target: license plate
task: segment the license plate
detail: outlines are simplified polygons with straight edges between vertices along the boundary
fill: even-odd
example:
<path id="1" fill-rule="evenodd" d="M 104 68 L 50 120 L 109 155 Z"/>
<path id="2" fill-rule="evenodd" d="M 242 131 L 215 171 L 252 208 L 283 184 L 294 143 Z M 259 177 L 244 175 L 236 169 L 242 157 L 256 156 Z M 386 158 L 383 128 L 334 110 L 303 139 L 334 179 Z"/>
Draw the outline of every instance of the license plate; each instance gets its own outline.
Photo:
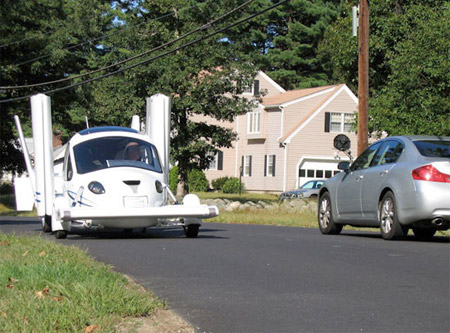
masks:
<path id="1" fill-rule="evenodd" d="M 124 207 L 127 208 L 140 208 L 147 207 L 148 203 L 148 199 L 147 196 L 125 196 L 124 199 Z"/>

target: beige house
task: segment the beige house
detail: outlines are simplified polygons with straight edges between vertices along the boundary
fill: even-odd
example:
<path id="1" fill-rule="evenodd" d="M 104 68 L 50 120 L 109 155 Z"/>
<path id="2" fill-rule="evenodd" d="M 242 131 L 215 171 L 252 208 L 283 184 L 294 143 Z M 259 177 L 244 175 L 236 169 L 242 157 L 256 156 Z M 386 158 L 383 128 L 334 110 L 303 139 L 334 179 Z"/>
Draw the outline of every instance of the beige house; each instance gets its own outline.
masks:
<path id="1" fill-rule="evenodd" d="M 205 172 L 207 178 L 211 181 L 217 178 L 226 176 L 241 177 L 247 191 L 259 192 L 280 192 L 297 188 L 309 180 L 329 178 L 338 172 L 337 163 L 341 160 L 348 160 L 347 156 L 333 147 L 333 141 L 337 134 L 345 134 L 350 138 L 352 155 L 356 157 L 357 135 L 350 130 L 358 102 L 357 98 L 345 84 L 286 91 L 264 73 L 260 71 L 255 78 L 254 85 L 243 95 L 249 98 L 263 97 L 252 112 L 239 116 L 232 122 L 222 122 L 205 117 L 197 116 L 191 120 L 203 121 L 233 129 L 239 135 L 232 148 L 224 149 L 216 155 L 216 159 Z"/>

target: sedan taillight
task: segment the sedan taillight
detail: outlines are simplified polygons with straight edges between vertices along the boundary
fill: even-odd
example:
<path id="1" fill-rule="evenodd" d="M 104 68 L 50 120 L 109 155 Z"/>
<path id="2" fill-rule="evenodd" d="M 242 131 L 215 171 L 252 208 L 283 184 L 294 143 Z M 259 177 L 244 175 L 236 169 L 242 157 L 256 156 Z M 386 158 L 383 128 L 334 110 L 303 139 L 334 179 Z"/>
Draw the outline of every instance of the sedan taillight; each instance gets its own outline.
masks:
<path id="1" fill-rule="evenodd" d="M 420 167 L 412 171 L 412 175 L 413 179 L 418 180 L 428 181 L 439 182 L 450 183 L 450 175 L 443 173 L 438 170 L 432 165 L 426 165 L 421 167 Z"/>

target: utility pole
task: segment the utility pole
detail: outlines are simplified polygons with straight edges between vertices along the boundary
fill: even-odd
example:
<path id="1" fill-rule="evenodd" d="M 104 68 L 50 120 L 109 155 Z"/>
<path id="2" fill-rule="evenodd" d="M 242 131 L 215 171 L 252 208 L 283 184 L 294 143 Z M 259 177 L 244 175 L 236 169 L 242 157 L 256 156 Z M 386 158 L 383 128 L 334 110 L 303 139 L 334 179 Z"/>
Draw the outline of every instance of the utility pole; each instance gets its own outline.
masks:
<path id="1" fill-rule="evenodd" d="M 369 7 L 368 0 L 360 0 L 359 9 L 359 44 L 358 67 L 358 120 L 357 137 L 358 139 L 357 152 L 358 157 L 368 146 L 368 112 L 369 90 Z"/>

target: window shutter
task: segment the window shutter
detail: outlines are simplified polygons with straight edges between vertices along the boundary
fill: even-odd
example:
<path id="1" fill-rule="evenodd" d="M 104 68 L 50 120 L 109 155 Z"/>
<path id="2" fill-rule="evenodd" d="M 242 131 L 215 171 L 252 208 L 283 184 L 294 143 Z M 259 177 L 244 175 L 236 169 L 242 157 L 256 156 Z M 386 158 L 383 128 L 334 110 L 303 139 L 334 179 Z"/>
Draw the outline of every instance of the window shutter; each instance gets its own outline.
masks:
<path id="1" fill-rule="evenodd" d="M 242 156 L 241 165 L 241 176 L 244 176 L 244 171 L 245 167 L 244 162 L 244 155 Z"/>
<path id="2" fill-rule="evenodd" d="M 217 169 L 219 170 L 223 170 L 223 153 L 224 152 L 220 151 L 218 153 L 218 164 Z"/>
<path id="3" fill-rule="evenodd" d="M 267 156 L 269 155 L 264 155 L 264 175 L 266 178 L 267 174 Z"/>
<path id="4" fill-rule="evenodd" d="M 275 177 L 275 173 L 276 159 L 276 155 L 273 155 L 273 172 L 272 176 Z"/>
<path id="5" fill-rule="evenodd" d="M 258 96 L 260 95 L 259 86 L 259 80 L 254 80 L 254 96 Z"/>
<path id="6" fill-rule="evenodd" d="M 330 112 L 325 112 L 325 132 L 330 132 Z"/>
<path id="7" fill-rule="evenodd" d="M 249 160 L 249 176 L 252 176 L 252 156 L 250 156 L 252 155 L 248 156 Z"/>

